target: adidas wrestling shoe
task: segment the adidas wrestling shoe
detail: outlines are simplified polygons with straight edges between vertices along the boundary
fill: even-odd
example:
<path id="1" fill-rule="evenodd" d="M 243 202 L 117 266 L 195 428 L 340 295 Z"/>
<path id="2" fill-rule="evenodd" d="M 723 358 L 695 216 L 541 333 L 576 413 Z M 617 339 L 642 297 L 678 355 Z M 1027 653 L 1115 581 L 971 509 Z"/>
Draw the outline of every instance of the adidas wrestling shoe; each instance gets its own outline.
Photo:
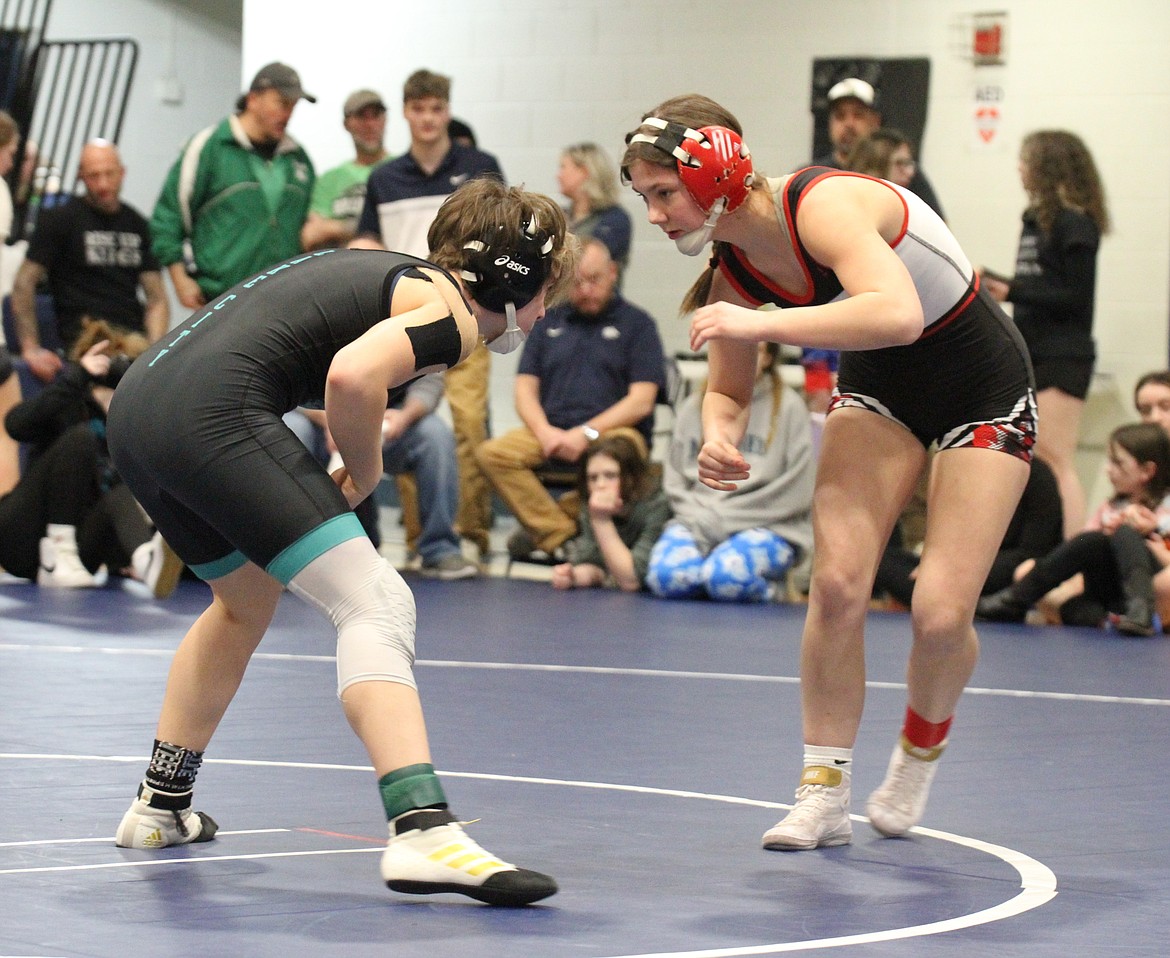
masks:
<path id="1" fill-rule="evenodd" d="M 183 844 L 207 842 L 213 839 L 218 828 L 216 823 L 207 813 L 192 811 L 190 807 L 192 792 L 176 795 L 156 792 L 142 783 L 137 797 L 123 817 L 116 833 L 115 842 L 118 847 L 142 849 L 157 849 Z"/>
<path id="2" fill-rule="evenodd" d="M 446 811 L 420 812 L 415 810 L 390 822 L 390 838 L 381 861 L 381 874 L 389 889 L 405 894 L 422 895 L 448 892 L 462 894 L 491 905 L 512 906 L 526 905 L 548 897 L 557 891 L 556 881 L 547 875 L 514 866 L 493 856 L 465 834 L 461 823 L 452 820 Z M 441 823 L 426 827 L 427 819 Z"/>

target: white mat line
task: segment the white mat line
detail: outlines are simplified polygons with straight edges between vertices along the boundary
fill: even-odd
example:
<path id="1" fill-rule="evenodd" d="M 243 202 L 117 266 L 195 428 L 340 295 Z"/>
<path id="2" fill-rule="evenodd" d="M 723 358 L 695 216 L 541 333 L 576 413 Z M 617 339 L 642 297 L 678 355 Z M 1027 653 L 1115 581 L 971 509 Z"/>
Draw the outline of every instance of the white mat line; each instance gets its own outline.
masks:
<path id="1" fill-rule="evenodd" d="M 201 864 L 205 863 L 345 854 L 380 853 L 385 851 L 384 846 L 370 847 L 335 849 L 209 856 L 199 856 L 159 859 L 155 858 L 130 861 L 109 862 L 79 865 L 41 866 L 21 868 L 0 869 L 0 875 L 92 871 L 119 868 L 135 868 Z"/>
<path id="2" fill-rule="evenodd" d="M 4 842 L 0 842 L 0 848 L 11 848 L 35 846 L 77 845 L 84 844 L 113 844 L 115 840 L 114 836 L 91 838 L 68 838 Z M 286 833 L 293 830 L 286 828 L 267 828 L 265 829 L 235 830 L 221 830 L 215 833 L 219 836 L 229 836 Z"/>
<path id="3" fill-rule="evenodd" d="M 911 832 L 964 846 L 999 859 L 1016 871 L 1020 881 L 1020 891 L 1009 900 L 979 911 L 926 924 L 833 938 L 678 952 L 625 955 L 618 958 L 735 958 L 831 948 L 939 934 L 1013 917 L 1045 904 L 1057 895 L 1057 877 L 1046 865 L 1019 851 L 972 838 L 918 826 Z M 450 776 L 635 792 L 772 808 L 789 806 L 737 796 L 631 785 L 470 772 L 442 772 Z M 87 871 L 119 867 L 137 867 L 319 855 L 380 852 L 382 848 L 367 848 L 268 853 L 112 862 L 80 866 L 47 866 L 0 870 L 0 875 L 71 871 Z M 223 764 L 281 765 L 367 771 L 366 767 L 283 762 L 265 762 L 242 760 L 217 760 Z M 75 755 L 59 757 L 77 760 L 125 761 L 125 757 Z M 23 756 L 0 754 L 0 758 Z"/>
<path id="4" fill-rule="evenodd" d="M 799 684 L 799 677 L 737 673 L 531 663 L 509 663 L 460 660 L 436 660 L 418 659 L 414 665 L 422 667 L 584 674 L 681 679 L 693 679 L 793 685 Z M 1022 698 L 1091 703 L 1170 707 L 1170 699 L 1161 698 L 1031 690 L 971 687 L 964 690 L 966 695 Z M 172 656 L 173 650 L 0 643 L 0 651 L 29 651 L 74 654 L 140 655 L 153 657 Z M 301 662 L 335 664 L 336 656 L 284 653 L 255 652 L 251 660 Z M 868 689 L 905 691 L 906 683 L 874 681 L 865 682 Z"/>

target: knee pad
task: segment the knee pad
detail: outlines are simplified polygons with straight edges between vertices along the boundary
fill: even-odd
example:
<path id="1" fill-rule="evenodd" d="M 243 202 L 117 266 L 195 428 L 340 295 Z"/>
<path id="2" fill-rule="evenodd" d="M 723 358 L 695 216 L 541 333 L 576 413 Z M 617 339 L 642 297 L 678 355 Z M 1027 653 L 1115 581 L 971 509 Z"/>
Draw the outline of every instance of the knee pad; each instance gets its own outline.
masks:
<path id="1" fill-rule="evenodd" d="M 315 560 L 289 582 L 290 590 L 323 611 L 331 620 L 337 630 L 338 696 L 350 685 L 364 681 L 390 681 L 416 688 L 412 670 L 415 654 L 416 609 L 413 594 L 398 572 L 374 550 L 369 540 L 362 537 L 341 544 Z"/>
<path id="2" fill-rule="evenodd" d="M 338 691 L 339 697 L 349 685 L 364 681 L 391 681 L 417 688 L 412 669 L 415 657 L 416 609 L 413 594 L 398 572 L 384 559 L 379 559 L 380 568 L 370 574 L 342 603 L 334 619 L 338 633 L 337 657 Z"/>

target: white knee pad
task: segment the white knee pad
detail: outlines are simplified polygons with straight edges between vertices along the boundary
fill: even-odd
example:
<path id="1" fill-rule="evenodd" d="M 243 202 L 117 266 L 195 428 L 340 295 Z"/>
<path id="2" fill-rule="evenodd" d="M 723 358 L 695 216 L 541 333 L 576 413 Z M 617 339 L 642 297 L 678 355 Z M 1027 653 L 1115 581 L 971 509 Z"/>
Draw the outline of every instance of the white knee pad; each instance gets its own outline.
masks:
<path id="1" fill-rule="evenodd" d="M 337 629 L 337 668 L 339 697 L 351 684 L 367 681 L 389 681 L 417 688 L 412 670 L 415 654 L 416 608 L 411 590 L 394 568 L 376 552 L 369 540 L 364 537 L 341 543 L 312 562 L 289 582 L 289 590 L 325 613 Z"/>

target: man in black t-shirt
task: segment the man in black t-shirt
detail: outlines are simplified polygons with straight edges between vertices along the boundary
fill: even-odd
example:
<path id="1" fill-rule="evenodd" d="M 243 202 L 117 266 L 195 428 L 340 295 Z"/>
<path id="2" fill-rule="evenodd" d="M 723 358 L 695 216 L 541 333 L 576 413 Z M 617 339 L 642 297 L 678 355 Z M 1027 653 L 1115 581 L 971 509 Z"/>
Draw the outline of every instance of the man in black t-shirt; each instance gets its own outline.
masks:
<path id="1" fill-rule="evenodd" d="M 72 198 L 62 206 L 41 212 L 25 258 L 14 280 L 12 304 L 17 326 L 21 355 L 38 378 L 50 382 L 60 367 L 61 359 L 41 345 L 37 324 L 35 300 L 37 287 L 45 282 L 53 300 L 60 340 L 67 351 L 81 331 L 83 317 L 102 319 L 127 329 L 144 332 L 151 341 L 158 339 L 169 327 L 169 307 L 158 262 L 152 253 L 148 223 L 140 213 L 119 199 L 125 171 L 114 143 L 96 139 L 83 147 L 78 173 L 86 188 L 84 196 Z M 145 301 L 139 298 L 140 287 Z"/>

